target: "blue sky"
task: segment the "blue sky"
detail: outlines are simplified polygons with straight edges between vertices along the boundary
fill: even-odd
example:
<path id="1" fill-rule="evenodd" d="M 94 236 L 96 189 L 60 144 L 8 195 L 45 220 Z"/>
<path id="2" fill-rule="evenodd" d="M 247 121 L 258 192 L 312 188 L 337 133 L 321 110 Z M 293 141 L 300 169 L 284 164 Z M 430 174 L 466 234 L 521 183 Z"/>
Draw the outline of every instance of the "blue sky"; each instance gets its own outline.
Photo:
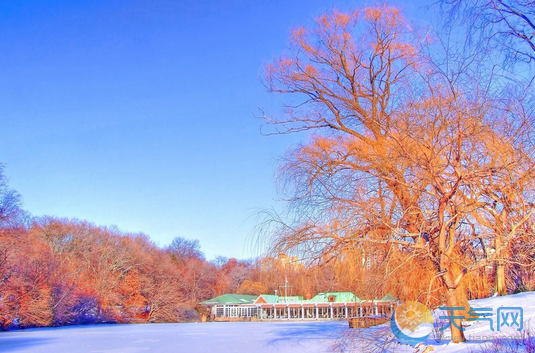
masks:
<path id="1" fill-rule="evenodd" d="M 33 214 L 85 219 L 100 225 L 115 225 L 125 231 L 147 233 L 158 245 L 165 246 L 176 236 L 199 239 L 203 250 L 209 259 L 218 255 L 242 258 L 256 255 L 247 241 L 252 235 L 255 213 L 262 209 L 282 207 L 276 201 L 274 175 L 277 158 L 302 136 L 261 136 L 260 131 L 259 107 L 276 113 L 280 106 L 282 97 L 270 96 L 260 82 L 264 65 L 284 51 L 290 29 L 296 25 L 311 23 L 313 18 L 331 8 L 351 8 L 363 2 L 250 0 L 206 1 L 136 0 L 92 1 L 59 1 L 5 0 L 0 3 L 0 158 L 11 185 L 23 195 L 24 207 Z M 408 11 L 418 11 L 412 4 Z"/>

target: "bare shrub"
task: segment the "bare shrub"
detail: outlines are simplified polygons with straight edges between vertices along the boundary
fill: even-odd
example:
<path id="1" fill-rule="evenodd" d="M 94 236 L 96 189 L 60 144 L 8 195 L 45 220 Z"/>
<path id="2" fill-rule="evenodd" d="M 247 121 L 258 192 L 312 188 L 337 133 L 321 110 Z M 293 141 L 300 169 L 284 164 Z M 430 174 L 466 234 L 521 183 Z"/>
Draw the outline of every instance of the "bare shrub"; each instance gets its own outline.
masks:
<path id="1" fill-rule="evenodd" d="M 514 335 L 510 335 L 502 337 L 497 337 L 490 342 L 482 343 L 479 348 L 473 351 L 473 353 L 513 353 L 518 352 L 535 353 L 535 330 L 531 328 L 530 321 L 528 321 L 523 330 L 516 336 Z"/>
<path id="2" fill-rule="evenodd" d="M 332 346 L 332 351 L 339 353 L 351 353 L 368 352 L 372 353 L 395 352 L 401 344 L 394 336 L 389 326 L 383 325 L 376 326 L 366 329 L 350 329 L 342 330 Z"/>

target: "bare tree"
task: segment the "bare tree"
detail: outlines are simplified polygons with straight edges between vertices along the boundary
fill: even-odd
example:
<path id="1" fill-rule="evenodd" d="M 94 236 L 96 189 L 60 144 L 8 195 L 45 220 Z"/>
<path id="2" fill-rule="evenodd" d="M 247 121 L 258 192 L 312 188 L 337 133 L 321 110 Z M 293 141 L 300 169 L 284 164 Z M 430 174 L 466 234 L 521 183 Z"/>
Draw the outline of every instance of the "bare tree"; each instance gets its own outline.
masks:
<path id="1" fill-rule="evenodd" d="M 463 280 L 467 274 L 500 259 L 500 250 L 484 258 L 469 258 L 465 250 L 473 247 L 484 236 L 476 215 L 488 209 L 489 188 L 495 191 L 511 184 L 507 176 L 514 175 L 513 179 L 526 181 L 533 177 L 532 153 L 525 150 L 531 124 L 526 124 L 530 112 L 522 109 L 522 100 L 512 102 L 493 98 L 483 77 L 464 66 L 454 76 L 429 54 L 429 38 L 420 36 L 401 15 L 398 9 L 383 6 L 367 8 L 349 13 L 336 12 L 319 17 L 313 29 L 298 28 L 292 31 L 289 53 L 267 68 L 266 85 L 271 92 L 291 94 L 296 101 L 287 108 L 285 118 L 265 118 L 275 127 L 274 134 L 314 130 L 308 141 L 288 153 L 281 172 L 290 196 L 293 218 L 289 221 L 279 221 L 272 240 L 273 252 L 298 253 L 301 257 L 316 261 L 335 256 L 348 247 L 366 247 L 384 252 L 385 258 L 400 251 L 411 257 L 428 259 L 435 267 L 433 279 L 444 288 L 446 306 L 463 307 L 467 300 Z M 515 237 L 516 231 L 534 212 L 533 207 L 519 199 L 517 216 L 509 217 L 502 231 L 486 234 L 483 243 L 500 239 L 501 244 L 507 244 Z M 452 336 L 456 342 L 464 341 L 459 319 L 451 325 Z M 406 266 L 405 271 L 418 271 Z"/>
<path id="2" fill-rule="evenodd" d="M 0 164 L 0 227 L 12 226 L 18 223 L 23 212 L 21 209 L 21 198 L 19 194 L 14 190 L 10 189 L 7 183 L 7 179 L 3 173 L 3 168 Z"/>
<path id="3" fill-rule="evenodd" d="M 200 245 L 198 240 L 191 240 L 181 237 L 175 237 L 172 241 L 168 248 L 168 252 L 170 253 L 172 258 L 176 261 L 183 264 L 188 260 L 193 258 L 204 259 L 204 255 L 200 249 Z"/>

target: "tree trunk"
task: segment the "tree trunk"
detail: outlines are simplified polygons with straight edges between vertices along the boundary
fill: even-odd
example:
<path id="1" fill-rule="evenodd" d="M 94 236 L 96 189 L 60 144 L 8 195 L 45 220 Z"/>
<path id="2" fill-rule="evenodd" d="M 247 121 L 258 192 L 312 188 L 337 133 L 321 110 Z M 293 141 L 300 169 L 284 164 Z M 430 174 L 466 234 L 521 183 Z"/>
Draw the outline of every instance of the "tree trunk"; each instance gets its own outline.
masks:
<path id="1" fill-rule="evenodd" d="M 507 295 L 505 276 L 505 264 L 506 252 L 503 246 L 502 234 L 506 234 L 506 224 L 508 216 L 508 212 L 506 208 L 500 213 L 500 227 L 495 237 L 495 249 L 497 257 L 496 265 L 495 280 L 495 293 L 500 296 Z"/>
<path id="2" fill-rule="evenodd" d="M 495 293 L 500 296 L 507 295 L 506 283 L 505 278 L 505 265 L 502 263 L 498 262 L 496 266 L 495 281 L 496 281 L 495 286 Z"/>
<path id="3" fill-rule="evenodd" d="M 458 343 L 466 341 L 463 330 L 458 329 L 462 328 L 462 319 L 455 319 L 453 320 L 459 328 L 458 328 L 452 322 L 450 323 L 451 335 L 451 339 L 453 343 Z M 448 307 L 462 307 L 465 301 L 458 297 L 464 293 L 460 293 L 460 290 L 454 289 L 448 289 L 447 294 L 446 303 Z M 453 310 L 453 316 L 465 316 L 465 310 Z M 449 311 L 447 315 L 451 315 L 451 311 Z"/>

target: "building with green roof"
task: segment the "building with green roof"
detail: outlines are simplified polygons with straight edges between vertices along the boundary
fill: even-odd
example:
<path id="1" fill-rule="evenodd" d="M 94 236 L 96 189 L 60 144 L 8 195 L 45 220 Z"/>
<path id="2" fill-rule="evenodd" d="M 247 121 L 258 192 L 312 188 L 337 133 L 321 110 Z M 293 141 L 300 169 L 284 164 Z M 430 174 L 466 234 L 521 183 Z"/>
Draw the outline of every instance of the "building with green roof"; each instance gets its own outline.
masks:
<path id="1" fill-rule="evenodd" d="M 396 298 L 389 293 L 380 300 L 363 301 L 351 292 L 323 292 L 308 300 L 304 300 L 302 296 L 281 296 L 266 294 L 262 294 L 258 296 L 230 294 L 225 294 L 199 303 L 210 309 L 211 317 L 220 320 L 250 319 L 254 318 L 260 320 L 337 320 L 358 317 L 391 315 L 397 304 Z"/>

